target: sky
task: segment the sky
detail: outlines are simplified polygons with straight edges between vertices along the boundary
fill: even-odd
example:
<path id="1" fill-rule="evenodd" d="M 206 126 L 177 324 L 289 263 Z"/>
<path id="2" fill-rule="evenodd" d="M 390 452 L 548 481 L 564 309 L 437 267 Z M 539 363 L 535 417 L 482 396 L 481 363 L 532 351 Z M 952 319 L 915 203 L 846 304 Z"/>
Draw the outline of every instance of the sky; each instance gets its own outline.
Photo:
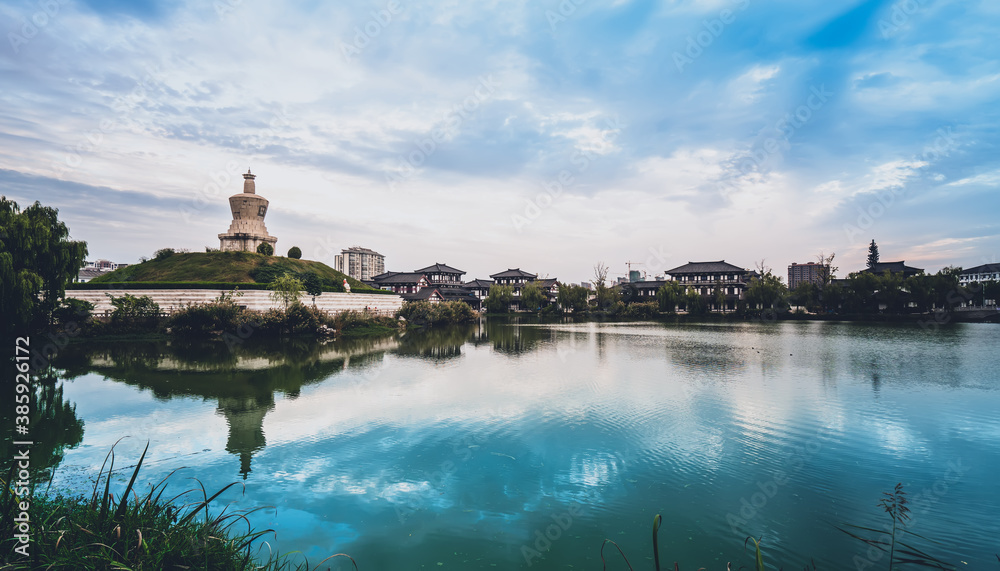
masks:
<path id="1" fill-rule="evenodd" d="M 877 241 L 882 261 L 899 261 L 928 270 L 997 262 L 1000 255 L 1000 42 L 1000 3 L 990 0 L 925 0 L 813 2 L 797 0 L 545 0 L 535 1 L 383 0 L 339 2 L 37 0 L 0 3 L 0 192 L 24 206 L 36 200 L 58 209 L 74 239 L 87 241 L 90 258 L 132 263 L 164 247 L 197 251 L 217 246 L 231 219 L 226 197 L 243 191 L 241 174 L 252 168 L 258 193 L 271 201 L 265 222 L 280 254 L 297 245 L 305 257 L 331 264 L 341 249 L 357 245 L 383 253 L 389 270 L 410 271 L 439 262 L 459 268 L 472 280 L 514 267 L 570 283 L 590 280 L 599 261 L 610 267 L 612 277 L 640 269 L 648 279 L 689 261 L 723 261 L 751 269 L 761 262 L 784 277 L 788 264 L 835 252 L 839 277 L 864 268 L 869 241 Z"/>

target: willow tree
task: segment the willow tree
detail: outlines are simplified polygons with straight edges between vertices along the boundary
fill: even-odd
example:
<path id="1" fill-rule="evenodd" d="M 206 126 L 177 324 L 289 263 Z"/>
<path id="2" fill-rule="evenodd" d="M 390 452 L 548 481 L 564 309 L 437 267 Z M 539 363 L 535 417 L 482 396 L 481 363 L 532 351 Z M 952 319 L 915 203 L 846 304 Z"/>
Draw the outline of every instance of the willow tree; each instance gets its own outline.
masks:
<path id="1" fill-rule="evenodd" d="M 26 328 L 49 322 L 53 310 L 65 293 L 65 288 L 77 275 L 87 254 L 87 244 L 82 241 L 71 241 L 68 227 L 58 219 L 58 210 L 43 206 L 37 201 L 22 211 L 16 203 L 0 195 L 0 314 L 5 315 L 3 332 L 6 337 L 27 333 Z"/>

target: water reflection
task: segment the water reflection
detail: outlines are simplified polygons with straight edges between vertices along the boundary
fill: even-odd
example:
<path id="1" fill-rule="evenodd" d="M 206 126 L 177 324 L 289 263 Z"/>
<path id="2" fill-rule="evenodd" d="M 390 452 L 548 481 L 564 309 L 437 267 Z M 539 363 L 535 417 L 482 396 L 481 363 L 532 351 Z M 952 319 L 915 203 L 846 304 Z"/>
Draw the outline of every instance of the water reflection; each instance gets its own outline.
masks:
<path id="1" fill-rule="evenodd" d="M 245 480 L 250 472 L 253 456 L 265 447 L 264 418 L 275 406 L 275 393 L 292 399 L 297 398 L 303 386 L 317 383 L 350 368 L 364 367 L 381 359 L 386 352 L 400 347 L 395 338 L 338 341 L 325 344 L 302 340 L 268 343 L 228 345 L 222 341 L 178 342 L 100 342 L 71 345 L 58 355 L 52 366 L 62 368 L 62 378 L 72 379 L 94 372 L 108 379 L 150 391 L 160 401 L 194 396 L 218 401 L 217 412 L 226 419 L 229 432 L 225 450 L 239 457 L 241 474 Z M 50 423 L 46 429 L 46 441 L 65 431 L 65 422 Z M 61 398 L 61 386 L 56 393 L 46 392 L 42 395 Z M 72 444 L 80 443 L 82 425 Z M 68 404 L 63 407 L 72 412 Z"/>
<path id="2" fill-rule="evenodd" d="M 67 455 L 67 467 L 93 465 L 95 433 L 113 442 L 131 422 L 146 420 L 158 426 L 146 432 L 177 454 L 210 448 L 218 452 L 191 457 L 197 476 L 211 488 L 230 483 L 237 461 L 249 485 L 240 507 L 278 506 L 255 514 L 254 525 L 281 530 L 282 551 L 300 549 L 311 558 L 346 550 L 373 569 L 452 567 L 461 569 L 524 568 L 521 548 L 577 501 L 585 511 L 535 568 L 601 568 L 595 553 L 604 537 L 647 538 L 652 513 L 672 513 L 661 531 L 663 546 L 683 567 L 725 568 L 726 560 L 738 561 L 746 535 L 767 537 L 768 553 L 787 568 L 804 566 L 795 555 L 815 556 L 819 568 L 843 568 L 842 553 L 856 546 L 830 531 L 829 521 L 878 526 L 874 502 L 898 480 L 917 488 L 932 486 L 948 462 L 962 459 L 974 466 L 919 523 L 929 537 L 962 537 L 981 557 L 949 552 L 974 567 L 988 563 L 994 474 L 1000 468 L 997 330 L 965 325 L 939 335 L 908 328 L 828 323 L 740 324 L 640 324 L 542 323 L 515 318 L 344 344 L 131 344 L 80 346 L 60 358 L 68 378 L 93 373 L 67 392 L 86 411 L 90 441 Z M 727 519 L 781 470 L 788 482 L 736 533 Z M 205 438 L 195 432 L 214 423 L 220 431 Z M 629 547 L 629 556 L 649 546 L 637 541 Z M 149 469 L 166 471 L 178 465 L 173 460 Z"/>
<path id="3" fill-rule="evenodd" d="M 54 470 L 62 460 L 66 450 L 74 448 L 81 443 L 84 433 L 84 422 L 77 417 L 75 407 L 64 396 L 63 383 L 51 369 L 37 377 L 31 401 L 29 434 L 16 440 L 30 440 L 34 442 L 30 449 L 31 463 L 31 480 L 36 483 L 49 480 Z M 11 460 L 23 447 L 14 446 L 13 430 L 5 433 L 0 444 L 0 469 L 5 476 L 8 472 Z M 0 425 L 14 428 L 16 411 L 11 397 L 0 410 Z M 0 388 L 5 395 L 15 395 L 14 379 L 5 376 Z"/>

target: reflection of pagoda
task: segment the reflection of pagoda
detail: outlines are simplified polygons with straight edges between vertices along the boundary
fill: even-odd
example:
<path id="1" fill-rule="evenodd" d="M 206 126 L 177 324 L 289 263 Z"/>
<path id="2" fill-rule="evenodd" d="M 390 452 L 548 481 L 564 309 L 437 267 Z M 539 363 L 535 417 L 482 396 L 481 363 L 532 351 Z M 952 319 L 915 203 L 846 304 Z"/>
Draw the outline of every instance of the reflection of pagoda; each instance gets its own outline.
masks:
<path id="1" fill-rule="evenodd" d="M 273 393 L 256 397 L 220 397 L 218 410 L 226 417 L 229 428 L 229 436 L 226 447 L 227 452 L 240 455 L 240 472 L 245 480 L 251 469 L 251 461 L 253 453 L 263 448 L 266 443 L 262 425 L 265 415 L 274 408 Z"/>
<path id="2" fill-rule="evenodd" d="M 233 220 L 227 233 L 219 234 L 221 251 L 248 251 L 255 252 L 257 247 L 262 243 L 269 243 L 273 248 L 278 239 L 268 234 L 264 221 L 269 202 L 267 198 L 255 194 L 255 176 L 249 170 L 244 176 L 244 188 L 243 193 L 233 195 L 229 199 Z"/>

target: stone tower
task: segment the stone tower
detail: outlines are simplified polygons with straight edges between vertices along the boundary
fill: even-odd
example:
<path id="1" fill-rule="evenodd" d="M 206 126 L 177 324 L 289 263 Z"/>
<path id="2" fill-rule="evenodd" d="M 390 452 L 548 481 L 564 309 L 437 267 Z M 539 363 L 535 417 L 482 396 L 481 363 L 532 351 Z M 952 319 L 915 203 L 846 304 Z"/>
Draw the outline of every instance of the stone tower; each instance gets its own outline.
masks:
<path id="1" fill-rule="evenodd" d="M 264 221 L 269 201 L 255 193 L 255 176 L 249 170 L 244 176 L 244 188 L 243 193 L 232 195 L 229 199 L 233 220 L 227 233 L 219 234 L 221 251 L 247 251 L 254 252 L 261 243 L 269 243 L 273 248 L 278 239 L 268 234 Z"/>

